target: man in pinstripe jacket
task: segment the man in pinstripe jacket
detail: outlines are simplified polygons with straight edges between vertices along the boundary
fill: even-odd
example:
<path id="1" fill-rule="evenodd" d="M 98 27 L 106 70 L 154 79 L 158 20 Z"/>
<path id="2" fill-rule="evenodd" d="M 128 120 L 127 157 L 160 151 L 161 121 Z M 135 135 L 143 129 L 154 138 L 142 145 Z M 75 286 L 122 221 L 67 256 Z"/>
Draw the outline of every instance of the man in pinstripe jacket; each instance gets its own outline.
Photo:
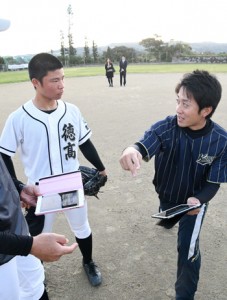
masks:
<path id="1" fill-rule="evenodd" d="M 145 132 L 143 137 L 137 142 L 123 151 L 120 161 L 122 168 L 130 171 L 134 177 L 141 165 L 142 160 L 149 161 L 154 155 L 155 161 L 155 173 L 153 182 L 160 201 L 160 210 L 165 210 L 180 204 L 201 204 L 201 208 L 187 213 L 176 219 L 179 223 L 177 248 L 178 252 L 177 275 L 175 286 L 176 300 L 193 300 L 198 285 L 201 262 L 201 256 L 199 248 L 199 236 L 209 201 L 216 195 L 221 183 L 227 182 L 227 132 L 217 124 L 210 119 L 213 114 L 221 98 L 222 88 L 217 78 L 206 71 L 195 70 L 194 72 L 185 75 L 177 85 L 175 91 L 177 96 L 176 103 L 176 115 L 167 117 L 153 125 Z"/>

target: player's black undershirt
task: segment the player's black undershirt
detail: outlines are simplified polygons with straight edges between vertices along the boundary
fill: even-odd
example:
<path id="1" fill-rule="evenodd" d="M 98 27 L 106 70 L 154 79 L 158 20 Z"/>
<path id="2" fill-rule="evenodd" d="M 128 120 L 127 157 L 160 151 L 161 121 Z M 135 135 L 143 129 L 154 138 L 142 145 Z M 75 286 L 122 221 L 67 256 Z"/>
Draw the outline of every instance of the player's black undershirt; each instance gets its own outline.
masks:
<path id="1" fill-rule="evenodd" d="M 29 236 L 15 235 L 17 234 L 2 232 L 0 230 L 0 242 L 1 240 L 0 247 L 0 252 L 1 254 L 14 255 L 20 255 L 25 256 L 29 254 L 30 253 L 33 242 L 33 237 Z"/>
<path id="2" fill-rule="evenodd" d="M 207 134 L 213 129 L 213 124 L 214 126 L 213 122 L 210 121 L 212 120 L 207 120 L 206 125 L 201 129 L 197 130 L 193 130 L 187 127 L 182 127 L 182 130 L 189 136 L 193 139 L 199 138 L 206 135 Z"/>
<path id="3" fill-rule="evenodd" d="M 97 168 L 100 172 L 104 170 L 105 170 L 105 168 L 100 158 L 96 149 L 90 139 L 89 138 L 86 142 L 79 146 L 80 151 L 82 152 L 85 158 Z"/>
<path id="4" fill-rule="evenodd" d="M 203 188 L 198 194 L 194 195 L 193 196 L 197 198 L 202 203 L 206 203 L 212 199 L 220 188 L 220 184 L 208 182 L 206 182 L 203 187 Z M 191 129 L 187 127 L 182 129 L 190 138 L 194 139 L 198 138 L 207 134 L 211 131 L 213 127 L 213 122 L 212 124 L 211 120 L 207 120 L 205 127 L 201 129 L 197 130 L 191 130 Z M 144 146 L 140 143 L 136 142 L 133 146 L 134 148 L 140 152 L 143 158 L 147 156 L 147 151 Z"/>

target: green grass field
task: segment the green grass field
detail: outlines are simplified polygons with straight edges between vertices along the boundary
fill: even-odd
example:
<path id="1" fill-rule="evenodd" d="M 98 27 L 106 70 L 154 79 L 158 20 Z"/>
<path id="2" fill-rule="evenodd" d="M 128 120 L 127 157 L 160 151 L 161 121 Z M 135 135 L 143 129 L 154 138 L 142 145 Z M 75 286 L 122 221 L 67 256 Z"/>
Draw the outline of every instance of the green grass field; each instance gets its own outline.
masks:
<path id="1" fill-rule="evenodd" d="M 129 73 L 171 73 L 183 73 L 190 72 L 196 69 L 201 69 L 206 70 L 212 73 L 227 73 L 227 64 L 129 64 L 127 71 Z M 104 66 L 91 66 L 68 68 L 64 68 L 65 73 L 65 77 L 73 77 L 96 76 L 104 76 L 105 74 Z M 19 71 L 0 72 L 0 84 L 7 83 L 11 83 L 28 81 L 29 79 L 27 70 Z M 116 73 L 118 75 L 118 66 L 115 65 Z"/>

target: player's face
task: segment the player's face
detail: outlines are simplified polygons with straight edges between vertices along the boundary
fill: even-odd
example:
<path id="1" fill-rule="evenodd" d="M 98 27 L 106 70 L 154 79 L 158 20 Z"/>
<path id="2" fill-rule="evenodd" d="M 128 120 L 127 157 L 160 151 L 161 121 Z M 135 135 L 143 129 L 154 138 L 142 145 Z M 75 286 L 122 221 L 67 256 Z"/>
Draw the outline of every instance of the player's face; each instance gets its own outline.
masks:
<path id="1" fill-rule="evenodd" d="M 185 89 L 181 87 L 181 88 L 177 96 L 177 103 L 176 108 L 177 118 L 177 122 L 180 127 L 187 127 L 193 130 L 197 130 L 201 129 L 205 126 L 206 122 L 206 117 L 210 112 L 210 108 L 206 108 L 202 109 L 199 113 L 199 107 L 197 103 L 193 97 L 188 98 Z"/>
<path id="2" fill-rule="evenodd" d="M 57 100 L 61 98 L 63 94 L 64 90 L 64 73 L 63 69 L 59 69 L 54 71 L 49 71 L 45 77 L 43 77 L 42 84 L 38 81 L 36 87 L 37 96 L 40 98 L 40 97 L 44 100 L 50 101 L 53 100 Z"/>

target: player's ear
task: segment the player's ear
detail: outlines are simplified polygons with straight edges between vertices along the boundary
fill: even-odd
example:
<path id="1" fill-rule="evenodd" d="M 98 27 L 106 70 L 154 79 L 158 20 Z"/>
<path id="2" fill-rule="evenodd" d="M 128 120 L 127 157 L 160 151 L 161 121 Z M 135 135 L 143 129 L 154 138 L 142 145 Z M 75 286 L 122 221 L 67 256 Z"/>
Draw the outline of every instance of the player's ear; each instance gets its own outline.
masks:
<path id="1" fill-rule="evenodd" d="M 211 107 L 207 107 L 203 108 L 201 112 L 203 117 L 205 118 L 212 112 L 213 108 L 210 106 Z"/>
<path id="2" fill-rule="evenodd" d="M 40 83 L 36 78 L 33 78 L 31 81 L 35 89 L 37 88 Z"/>

